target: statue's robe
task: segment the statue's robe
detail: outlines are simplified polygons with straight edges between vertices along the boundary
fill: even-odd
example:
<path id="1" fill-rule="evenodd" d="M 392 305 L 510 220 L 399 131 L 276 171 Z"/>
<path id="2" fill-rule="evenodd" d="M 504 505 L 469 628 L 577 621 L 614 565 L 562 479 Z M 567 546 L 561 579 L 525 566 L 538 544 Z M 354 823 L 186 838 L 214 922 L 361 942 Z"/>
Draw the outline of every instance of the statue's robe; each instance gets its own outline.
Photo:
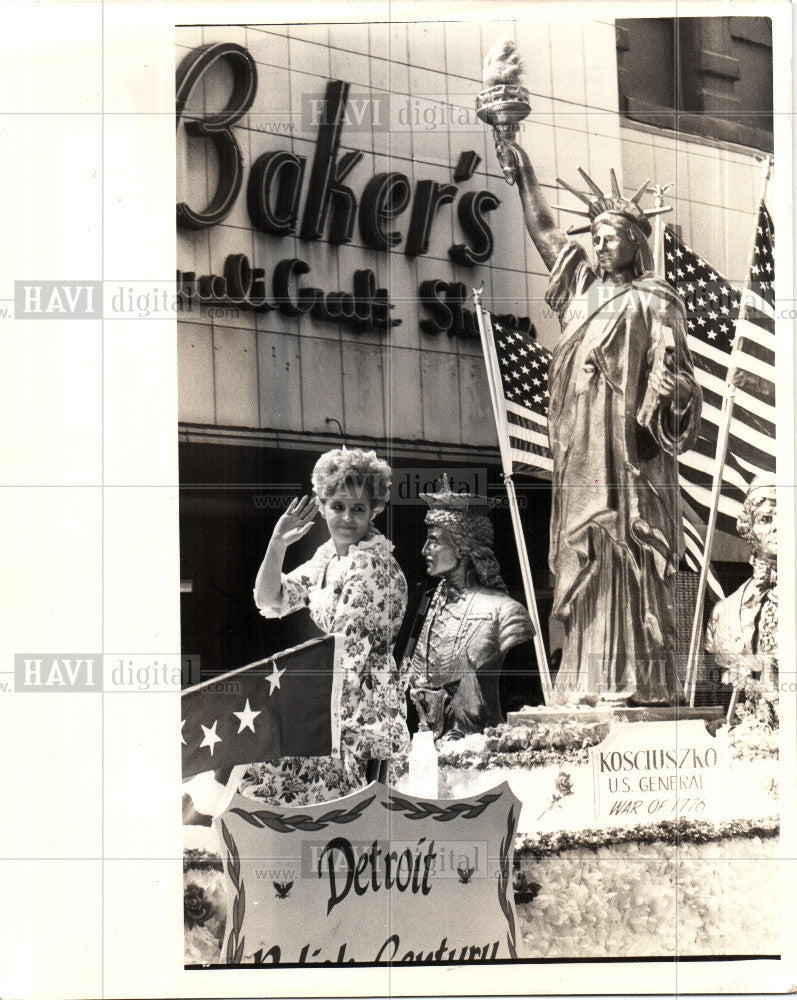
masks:
<path id="1" fill-rule="evenodd" d="M 674 654 L 674 577 L 683 548 L 683 527 L 680 513 L 677 454 L 690 448 L 698 436 L 702 401 L 685 338 L 686 318 L 683 302 L 666 283 L 648 275 L 619 286 L 606 282 L 589 266 L 584 249 L 571 241 L 563 247 L 552 270 L 546 300 L 560 317 L 563 332 L 552 356 L 549 371 L 549 432 L 553 463 L 553 492 L 549 561 L 555 580 L 553 613 L 564 622 L 563 654 L 555 685 L 555 700 L 564 702 L 595 693 L 609 700 L 632 698 L 643 703 L 674 703 L 681 695 Z M 644 416 L 640 414 L 654 360 L 669 338 L 674 345 L 671 369 L 677 377 L 673 399 L 658 398 Z"/>

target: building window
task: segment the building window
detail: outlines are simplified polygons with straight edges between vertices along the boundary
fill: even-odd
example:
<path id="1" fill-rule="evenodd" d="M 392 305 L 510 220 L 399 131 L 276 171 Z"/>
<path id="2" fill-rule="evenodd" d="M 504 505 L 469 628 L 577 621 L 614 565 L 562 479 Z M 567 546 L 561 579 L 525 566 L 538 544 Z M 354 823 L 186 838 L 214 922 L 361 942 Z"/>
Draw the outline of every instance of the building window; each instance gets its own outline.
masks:
<path id="1" fill-rule="evenodd" d="M 736 143 L 768 152 L 773 151 L 773 122 L 772 21 L 761 17 L 690 18 L 662 18 L 621 19 L 616 21 L 620 114 L 629 120 L 716 140 Z"/>

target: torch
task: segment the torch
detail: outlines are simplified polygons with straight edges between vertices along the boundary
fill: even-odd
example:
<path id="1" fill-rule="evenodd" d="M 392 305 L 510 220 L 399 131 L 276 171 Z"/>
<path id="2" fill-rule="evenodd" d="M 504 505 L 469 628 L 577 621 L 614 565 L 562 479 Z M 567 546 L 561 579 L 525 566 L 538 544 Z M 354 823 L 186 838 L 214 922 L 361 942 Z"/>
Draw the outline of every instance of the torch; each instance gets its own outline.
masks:
<path id="1" fill-rule="evenodd" d="M 508 184 L 514 184 L 514 157 L 506 155 L 505 144 L 517 135 L 520 123 L 531 113 L 528 91 L 519 83 L 522 67 L 515 43 L 509 38 L 495 43 L 488 52 L 485 58 L 483 83 L 485 88 L 476 98 L 476 113 L 480 119 L 493 127 L 497 155 Z"/>

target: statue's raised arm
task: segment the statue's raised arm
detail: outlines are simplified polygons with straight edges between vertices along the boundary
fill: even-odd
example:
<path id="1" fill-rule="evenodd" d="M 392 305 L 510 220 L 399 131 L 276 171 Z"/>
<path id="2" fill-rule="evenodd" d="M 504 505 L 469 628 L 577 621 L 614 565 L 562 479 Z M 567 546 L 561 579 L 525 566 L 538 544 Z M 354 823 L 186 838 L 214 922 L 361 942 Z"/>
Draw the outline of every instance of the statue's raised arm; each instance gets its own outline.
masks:
<path id="1" fill-rule="evenodd" d="M 509 140 L 496 143 L 496 151 L 505 176 L 514 180 L 518 187 L 527 229 L 546 267 L 551 270 L 562 248 L 567 242 L 567 236 L 555 222 L 526 151 L 515 141 Z"/>
<path id="2" fill-rule="evenodd" d="M 567 242 L 567 236 L 555 223 L 528 156 L 516 140 L 520 122 L 530 114 L 529 92 L 519 83 L 522 72 L 521 61 L 514 42 L 510 39 L 503 39 L 494 44 L 485 57 L 484 72 L 484 90 L 477 98 L 477 116 L 493 128 L 497 155 L 507 183 L 517 184 L 521 198 L 527 229 L 547 268 L 551 270 L 561 249 Z"/>

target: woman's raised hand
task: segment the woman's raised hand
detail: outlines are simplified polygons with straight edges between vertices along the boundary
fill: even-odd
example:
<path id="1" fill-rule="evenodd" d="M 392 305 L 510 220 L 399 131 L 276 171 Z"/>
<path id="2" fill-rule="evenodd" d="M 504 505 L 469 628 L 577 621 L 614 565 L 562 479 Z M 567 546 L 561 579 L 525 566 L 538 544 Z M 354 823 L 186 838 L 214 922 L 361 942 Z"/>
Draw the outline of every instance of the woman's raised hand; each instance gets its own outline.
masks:
<path id="1" fill-rule="evenodd" d="M 318 510 L 318 503 L 315 496 L 305 496 L 292 500 L 284 513 L 277 522 L 272 533 L 272 541 L 280 543 L 287 547 L 305 536 L 311 528 Z"/>

